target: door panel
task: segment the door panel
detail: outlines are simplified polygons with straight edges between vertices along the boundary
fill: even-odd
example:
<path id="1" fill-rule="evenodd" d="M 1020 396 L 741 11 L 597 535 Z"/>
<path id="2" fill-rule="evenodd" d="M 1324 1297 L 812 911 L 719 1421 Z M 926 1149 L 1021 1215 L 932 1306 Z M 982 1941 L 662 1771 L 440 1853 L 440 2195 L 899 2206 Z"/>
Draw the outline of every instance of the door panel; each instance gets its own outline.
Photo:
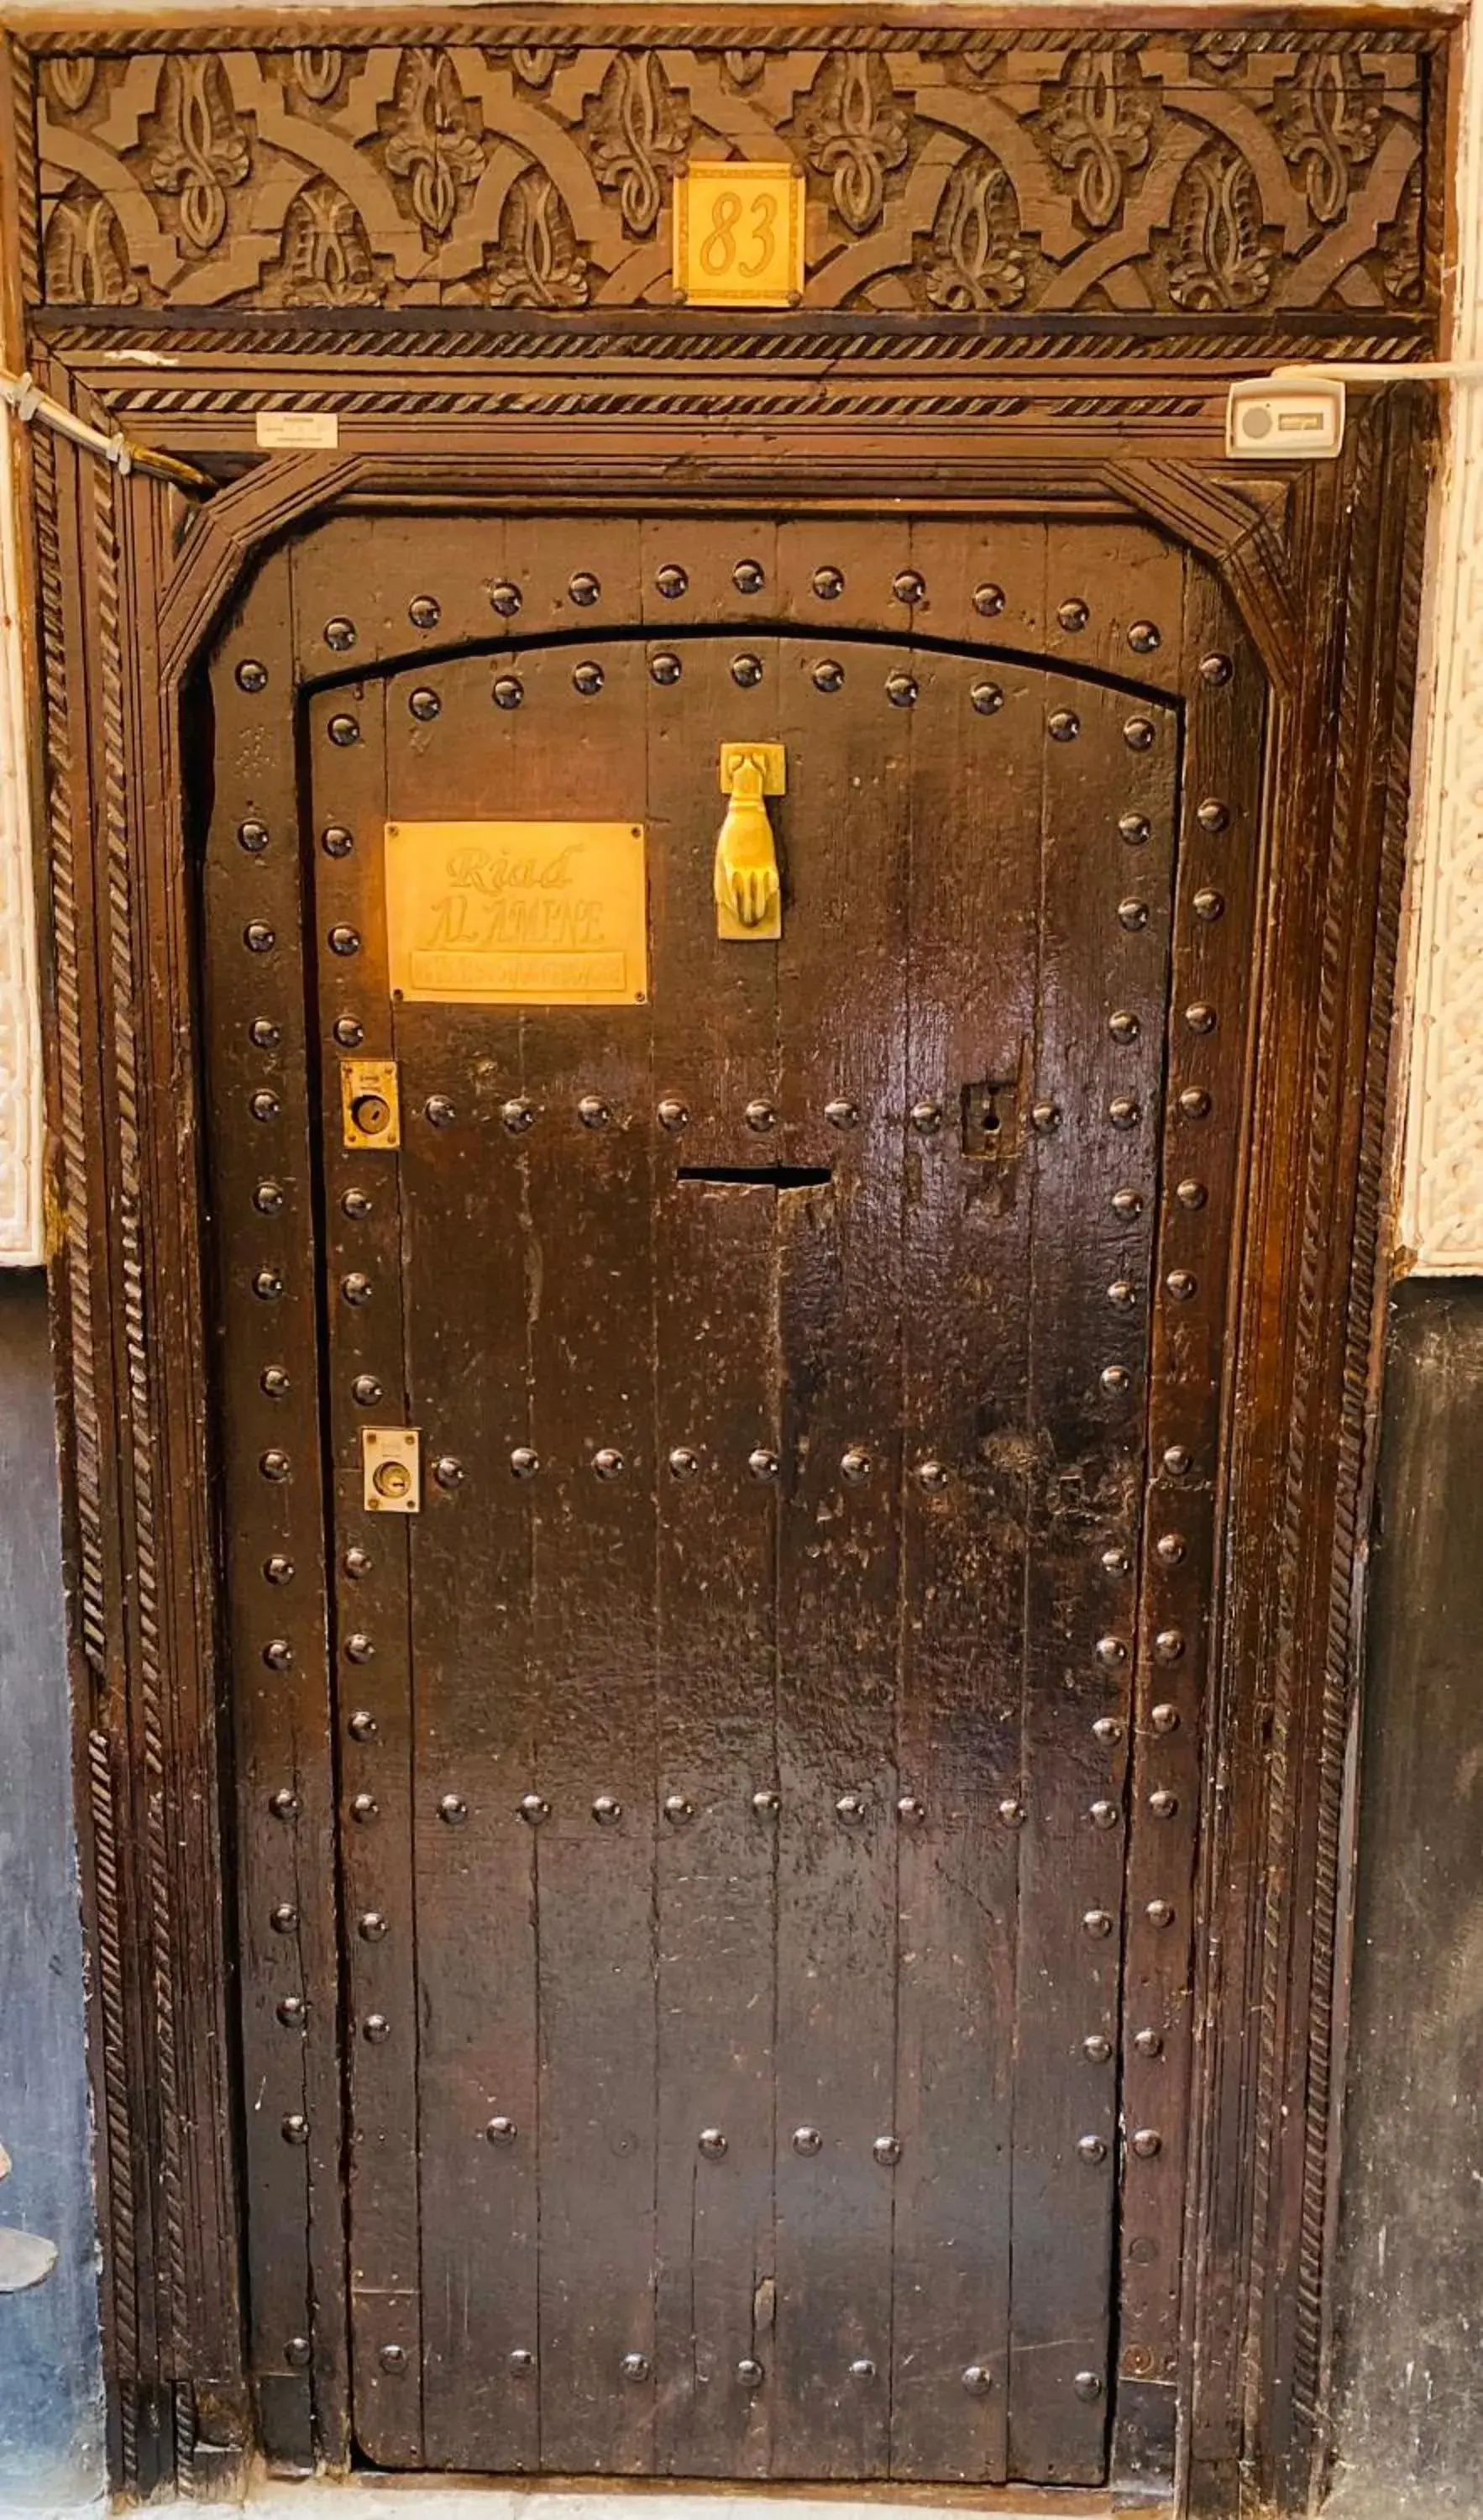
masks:
<path id="1" fill-rule="evenodd" d="M 646 524 L 621 518 L 512 519 L 480 548 L 493 586 L 519 585 L 518 638 L 318 694 L 308 711 L 324 1152 L 349 1996 L 356 2425 L 364 2452 L 382 2464 L 642 2473 L 1096 2481 L 1104 2471 L 1114 2224 L 1124 1804 L 1180 731 L 1169 703 L 1035 661 L 1050 548 L 1044 525 Z M 648 832 L 650 1003 L 620 1009 L 393 1005 L 385 986 L 382 821 L 640 820 Z M 710 887 L 722 738 L 784 740 L 785 932 L 779 945 L 718 942 Z M 337 1064 L 349 1051 L 398 1060 L 400 1153 L 342 1148 Z M 423 1512 L 372 1518 L 362 1509 L 360 1429 L 405 1421 L 423 1432 Z M 1000 655 L 930 644 L 991 631 L 990 566 L 1018 589 Z M 1178 557 L 1126 536 L 1170 602 Z M 1110 535 L 1062 536 L 1105 570 Z"/>

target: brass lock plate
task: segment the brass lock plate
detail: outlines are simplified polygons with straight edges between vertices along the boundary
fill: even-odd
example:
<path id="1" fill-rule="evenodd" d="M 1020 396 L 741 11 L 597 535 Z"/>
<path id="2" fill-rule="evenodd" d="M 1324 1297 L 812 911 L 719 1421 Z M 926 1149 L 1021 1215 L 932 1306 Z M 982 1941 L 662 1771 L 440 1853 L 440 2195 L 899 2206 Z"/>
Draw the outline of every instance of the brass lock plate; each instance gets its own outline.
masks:
<path id="1" fill-rule="evenodd" d="M 401 1143 L 397 1066 L 395 1060 L 348 1059 L 340 1061 L 343 1144 L 346 1149 L 397 1148 Z"/>
<path id="2" fill-rule="evenodd" d="M 421 1468 L 420 1430 L 407 1427 L 365 1427 L 361 1434 L 364 1508 L 371 1512 L 416 1514 L 421 1511 Z"/>

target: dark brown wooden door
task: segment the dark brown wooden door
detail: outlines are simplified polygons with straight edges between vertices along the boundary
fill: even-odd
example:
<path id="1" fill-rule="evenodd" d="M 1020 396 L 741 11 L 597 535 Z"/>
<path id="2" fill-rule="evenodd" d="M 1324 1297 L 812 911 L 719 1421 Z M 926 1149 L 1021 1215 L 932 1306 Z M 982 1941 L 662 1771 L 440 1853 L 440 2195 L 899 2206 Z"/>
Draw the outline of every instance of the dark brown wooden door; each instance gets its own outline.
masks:
<path id="1" fill-rule="evenodd" d="M 314 861 L 351 2126 L 350 2236 L 355 2427 L 365 2452 L 387 2465 L 858 2478 L 1098 2480 L 1104 2472 L 1116 2187 L 1125 1794 L 1179 750 L 1179 711 L 1132 683 L 1016 652 L 1003 582 L 1046 562 L 1044 530 L 747 518 L 729 524 L 583 518 L 512 526 L 489 575 L 512 644 L 441 655 L 312 699 L 307 730 Z M 652 970 L 647 1002 L 617 1008 L 396 1004 L 388 986 L 382 828 L 391 822 L 633 821 L 646 831 Z M 784 742 L 782 941 L 718 941 L 711 884 L 723 739 Z M 401 1149 L 345 1149 L 337 1075 L 346 1057 L 397 1060 Z M 416 1518 L 366 1512 L 360 1437 L 367 1424 L 420 1429 L 426 1490 Z"/>

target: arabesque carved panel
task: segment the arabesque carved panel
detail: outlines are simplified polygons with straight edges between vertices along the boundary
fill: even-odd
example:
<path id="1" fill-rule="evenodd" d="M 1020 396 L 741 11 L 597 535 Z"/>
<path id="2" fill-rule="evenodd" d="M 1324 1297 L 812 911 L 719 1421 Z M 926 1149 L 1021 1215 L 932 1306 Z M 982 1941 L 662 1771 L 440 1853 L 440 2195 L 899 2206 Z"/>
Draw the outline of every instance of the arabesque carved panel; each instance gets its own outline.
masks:
<path id="1" fill-rule="evenodd" d="M 1440 60 L 1425 29 L 1055 33 L 1040 28 L 942 31 L 777 26 L 743 50 L 656 27 L 623 43 L 560 43 L 430 41 L 340 48 L 56 53 L 41 64 L 36 106 L 43 218 L 40 292 L 52 306 L 321 308 L 465 306 L 575 313 L 671 305 L 671 178 L 688 158 L 793 158 L 808 183 L 806 306 L 874 315 L 1277 319 L 1289 309 L 1417 323 L 1437 304 L 1426 134 L 1440 119 Z"/>

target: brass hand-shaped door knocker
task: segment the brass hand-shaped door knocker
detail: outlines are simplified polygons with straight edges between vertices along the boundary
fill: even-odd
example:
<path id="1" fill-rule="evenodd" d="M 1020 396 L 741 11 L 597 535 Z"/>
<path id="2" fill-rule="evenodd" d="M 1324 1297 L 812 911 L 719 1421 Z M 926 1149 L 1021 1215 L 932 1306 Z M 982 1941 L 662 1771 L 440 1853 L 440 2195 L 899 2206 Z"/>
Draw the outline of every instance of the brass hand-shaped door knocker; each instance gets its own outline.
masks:
<path id="1" fill-rule="evenodd" d="M 786 792 L 784 745 L 774 742 L 723 742 L 720 749 L 720 785 L 730 802 L 716 843 L 713 882 L 717 911 L 717 932 L 722 938 L 764 941 L 781 937 L 781 884 L 776 844 L 765 798 Z"/>

